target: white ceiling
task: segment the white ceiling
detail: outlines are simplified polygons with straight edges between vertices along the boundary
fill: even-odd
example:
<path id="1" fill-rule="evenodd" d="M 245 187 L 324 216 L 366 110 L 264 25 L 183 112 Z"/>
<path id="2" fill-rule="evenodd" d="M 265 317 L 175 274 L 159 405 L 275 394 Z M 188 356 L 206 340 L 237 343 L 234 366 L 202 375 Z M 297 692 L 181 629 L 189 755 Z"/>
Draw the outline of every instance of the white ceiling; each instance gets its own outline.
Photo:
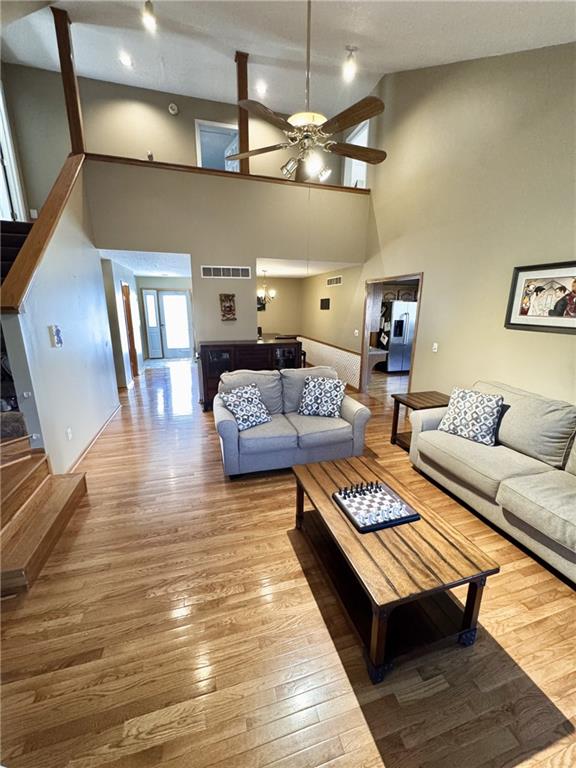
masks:
<path id="1" fill-rule="evenodd" d="M 122 251 L 100 249 L 101 258 L 109 259 L 129 269 L 137 276 L 191 277 L 191 257 L 187 254 L 159 253 L 151 252 Z"/>
<path id="2" fill-rule="evenodd" d="M 145 31 L 140 21 L 141 2 L 64 1 L 55 3 L 70 13 L 77 70 L 82 76 L 226 102 L 235 102 L 235 49 L 250 52 L 251 97 L 256 97 L 254 86 L 260 78 L 268 84 L 268 94 L 261 100 L 274 109 L 289 113 L 302 108 L 304 84 L 305 3 L 301 0 L 248 0 L 198 2 L 155 0 L 158 29 L 154 36 Z M 576 4 L 569 2 L 519 0 L 515 2 L 442 0 L 385 2 L 381 0 L 340 1 L 314 0 L 312 35 L 312 107 L 329 115 L 369 93 L 384 73 L 400 71 L 569 42 L 576 39 Z M 5 25 L 2 34 L 2 58 L 6 61 L 55 70 L 58 62 L 50 9 L 44 8 Z M 346 44 L 358 45 L 359 75 L 352 85 L 345 85 L 339 74 Z M 117 60 L 120 49 L 130 53 L 134 67 L 129 71 Z"/>
<path id="3" fill-rule="evenodd" d="M 266 270 L 266 277 L 287 277 L 302 278 L 362 265 L 352 262 L 322 261 L 290 260 L 274 259 L 257 259 L 257 275 L 262 276 Z"/>

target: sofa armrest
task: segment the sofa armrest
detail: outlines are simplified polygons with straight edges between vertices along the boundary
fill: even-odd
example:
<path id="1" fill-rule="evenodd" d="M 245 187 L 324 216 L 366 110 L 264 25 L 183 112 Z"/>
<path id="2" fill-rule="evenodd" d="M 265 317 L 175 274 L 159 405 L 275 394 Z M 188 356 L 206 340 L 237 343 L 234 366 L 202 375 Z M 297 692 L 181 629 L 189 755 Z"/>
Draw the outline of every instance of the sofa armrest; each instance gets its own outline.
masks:
<path id="1" fill-rule="evenodd" d="M 414 466 L 418 466 L 418 452 L 417 447 L 418 437 L 421 432 L 436 430 L 447 410 L 447 407 L 436 408 L 412 411 L 409 418 L 412 426 L 412 433 L 410 447 L 410 458 L 411 462 Z"/>
<path id="2" fill-rule="evenodd" d="M 213 413 L 215 425 L 219 436 L 225 475 L 239 474 L 239 432 L 236 420 L 234 416 L 225 406 L 220 395 L 215 395 L 213 402 Z"/>
<path id="3" fill-rule="evenodd" d="M 370 409 L 353 398 L 346 395 L 343 399 L 341 406 L 341 417 L 352 425 L 353 437 L 353 455 L 362 455 L 364 449 L 365 429 L 368 421 L 372 415 Z"/>

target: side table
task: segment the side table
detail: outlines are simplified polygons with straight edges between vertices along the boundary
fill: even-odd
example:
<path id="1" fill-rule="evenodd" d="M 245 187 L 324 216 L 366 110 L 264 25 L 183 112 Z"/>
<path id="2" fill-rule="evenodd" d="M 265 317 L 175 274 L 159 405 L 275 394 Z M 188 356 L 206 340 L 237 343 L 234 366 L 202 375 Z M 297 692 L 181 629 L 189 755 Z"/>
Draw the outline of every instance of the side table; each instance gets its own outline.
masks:
<path id="1" fill-rule="evenodd" d="M 391 443 L 396 444 L 408 452 L 410 450 L 411 432 L 398 433 L 398 426 L 400 405 L 404 405 L 407 409 L 418 410 L 447 406 L 449 401 L 449 395 L 436 391 L 426 391 L 422 392 L 399 393 L 390 395 L 394 401 L 394 405 L 391 435 Z"/>

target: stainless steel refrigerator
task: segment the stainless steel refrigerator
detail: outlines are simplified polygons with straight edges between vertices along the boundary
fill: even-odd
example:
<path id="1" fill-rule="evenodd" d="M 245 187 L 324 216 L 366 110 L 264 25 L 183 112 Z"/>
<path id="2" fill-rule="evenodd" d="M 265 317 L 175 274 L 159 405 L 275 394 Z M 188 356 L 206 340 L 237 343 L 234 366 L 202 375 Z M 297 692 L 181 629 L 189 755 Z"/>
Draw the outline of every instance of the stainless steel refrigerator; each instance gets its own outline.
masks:
<path id="1" fill-rule="evenodd" d="M 412 348 L 414 339 L 417 303 L 404 301 L 391 301 L 391 307 L 387 367 L 388 372 L 409 371 L 411 362 Z"/>

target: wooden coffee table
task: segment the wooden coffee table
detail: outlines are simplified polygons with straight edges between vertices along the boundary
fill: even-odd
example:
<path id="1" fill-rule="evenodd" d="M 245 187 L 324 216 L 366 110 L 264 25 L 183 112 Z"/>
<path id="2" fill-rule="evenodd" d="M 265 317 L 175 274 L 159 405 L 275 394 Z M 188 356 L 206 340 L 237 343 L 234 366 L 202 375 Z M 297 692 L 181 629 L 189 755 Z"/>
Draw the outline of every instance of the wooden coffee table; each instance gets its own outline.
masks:
<path id="1" fill-rule="evenodd" d="M 304 533 L 330 578 L 341 601 L 364 644 L 368 670 L 373 683 L 380 682 L 395 662 L 453 638 L 466 647 L 475 643 L 481 599 L 487 576 L 499 572 L 499 566 L 440 516 L 421 502 L 388 472 L 375 462 L 363 457 L 292 467 L 297 482 L 296 527 Z M 351 483 L 384 481 L 421 514 L 421 520 L 371 533 L 359 533 L 331 499 L 332 492 Z M 464 606 L 451 594 L 450 589 L 468 583 L 467 599 Z M 310 501 L 314 509 L 304 510 L 304 494 Z"/>

